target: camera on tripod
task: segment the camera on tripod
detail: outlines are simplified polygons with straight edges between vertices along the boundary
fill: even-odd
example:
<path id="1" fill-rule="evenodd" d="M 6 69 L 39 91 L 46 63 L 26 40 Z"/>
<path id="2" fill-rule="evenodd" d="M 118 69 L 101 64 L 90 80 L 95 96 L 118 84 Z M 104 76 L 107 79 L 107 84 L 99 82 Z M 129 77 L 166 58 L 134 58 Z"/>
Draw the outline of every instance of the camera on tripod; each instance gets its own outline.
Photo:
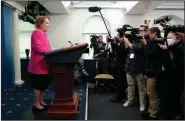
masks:
<path id="1" fill-rule="evenodd" d="M 98 36 L 94 34 L 89 36 L 91 37 L 89 38 L 94 39 L 98 39 Z"/>
<path id="2" fill-rule="evenodd" d="M 98 41 L 97 43 L 98 36 L 94 34 L 90 36 L 90 40 L 91 44 L 90 43 L 90 48 L 94 47 L 94 48 L 98 46 Z"/>

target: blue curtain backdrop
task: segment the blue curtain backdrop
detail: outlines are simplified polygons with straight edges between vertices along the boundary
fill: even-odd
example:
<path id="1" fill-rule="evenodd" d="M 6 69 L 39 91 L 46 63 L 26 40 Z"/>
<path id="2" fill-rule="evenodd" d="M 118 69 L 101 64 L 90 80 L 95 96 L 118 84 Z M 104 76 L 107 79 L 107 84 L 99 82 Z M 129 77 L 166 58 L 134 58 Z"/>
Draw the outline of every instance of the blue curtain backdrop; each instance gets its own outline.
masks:
<path id="1" fill-rule="evenodd" d="M 15 80 L 14 71 L 14 61 L 13 44 L 13 29 L 12 31 L 13 23 L 13 10 L 7 6 L 2 3 L 1 4 L 1 36 L 2 36 L 1 41 L 1 67 L 2 65 L 1 75 L 2 89 L 11 88 L 15 87 L 14 86 L 14 78 Z"/>

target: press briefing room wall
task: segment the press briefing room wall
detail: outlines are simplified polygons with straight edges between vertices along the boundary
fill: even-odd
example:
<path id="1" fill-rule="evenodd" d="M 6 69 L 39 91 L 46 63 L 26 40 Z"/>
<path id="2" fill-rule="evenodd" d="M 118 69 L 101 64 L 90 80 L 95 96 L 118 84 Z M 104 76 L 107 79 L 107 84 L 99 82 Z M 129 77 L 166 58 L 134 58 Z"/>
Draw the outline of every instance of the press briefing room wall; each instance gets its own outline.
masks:
<path id="1" fill-rule="evenodd" d="M 1 42 L 1 77 L 2 75 L 1 79 L 2 89 L 13 88 L 14 86 L 14 82 L 15 78 L 14 73 L 14 60 L 13 43 L 13 33 L 12 29 L 13 25 L 13 12 L 12 8 L 9 7 L 3 3 L 1 3 L 1 17 L 2 15 L 1 22 L 1 37 L 2 35 Z"/>

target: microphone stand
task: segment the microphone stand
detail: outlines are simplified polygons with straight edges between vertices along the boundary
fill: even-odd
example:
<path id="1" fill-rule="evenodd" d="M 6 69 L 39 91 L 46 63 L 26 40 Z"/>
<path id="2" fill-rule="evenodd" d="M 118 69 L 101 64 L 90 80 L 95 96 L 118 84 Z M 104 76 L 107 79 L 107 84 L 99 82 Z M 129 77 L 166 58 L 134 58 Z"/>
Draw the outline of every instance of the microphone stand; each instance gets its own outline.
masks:
<path id="1" fill-rule="evenodd" d="M 108 28 L 106 24 L 104 19 L 100 10 L 98 10 L 102 18 L 106 28 L 110 38 L 111 38 L 111 35 L 109 31 L 108 32 Z"/>
<path id="2" fill-rule="evenodd" d="M 108 33 L 110 38 L 112 38 L 110 32 L 109 33 L 108 28 L 106 24 L 104 19 L 100 10 L 98 10 L 102 18 Z M 108 63 L 108 67 L 106 67 L 106 74 L 108 72 L 109 66 L 110 66 L 108 58 L 107 60 L 106 58 L 107 62 L 105 63 Z M 106 53 L 106 50 L 104 50 L 104 52 L 102 54 Z"/>

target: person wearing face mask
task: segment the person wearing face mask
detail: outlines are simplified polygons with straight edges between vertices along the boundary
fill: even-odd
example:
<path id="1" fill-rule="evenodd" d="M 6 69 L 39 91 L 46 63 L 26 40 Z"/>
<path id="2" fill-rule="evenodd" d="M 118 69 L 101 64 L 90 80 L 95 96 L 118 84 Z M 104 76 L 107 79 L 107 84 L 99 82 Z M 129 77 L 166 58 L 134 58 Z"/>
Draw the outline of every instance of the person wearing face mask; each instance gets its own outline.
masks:
<path id="1" fill-rule="evenodd" d="M 148 41 L 144 40 L 142 41 L 145 46 L 144 48 L 145 48 L 146 66 L 146 73 L 145 71 L 147 78 L 147 92 L 149 99 L 149 108 L 147 113 L 143 113 L 142 116 L 143 119 L 158 119 L 158 108 L 159 110 L 158 103 L 159 105 L 158 98 L 158 94 L 156 85 L 156 81 L 159 75 L 162 70 L 162 59 L 161 61 L 162 54 L 162 50 L 159 46 L 156 40 L 156 38 L 160 38 L 160 31 L 158 27 L 153 27 L 149 29 L 149 39 Z"/>
<path id="2" fill-rule="evenodd" d="M 181 109 L 180 98 L 183 93 L 184 83 L 184 45 L 182 39 L 181 39 L 179 34 L 175 32 L 169 32 L 168 36 L 167 37 L 167 44 L 161 45 L 160 43 L 159 46 L 164 50 L 166 50 L 164 65 L 165 71 L 165 78 L 162 85 L 166 85 L 163 88 L 162 96 L 161 101 L 161 108 L 163 115 L 166 120 L 174 120 L 179 117 L 181 113 Z M 168 43 L 168 47 L 167 45 Z"/>
<path id="3" fill-rule="evenodd" d="M 31 39 L 31 55 L 28 67 L 28 73 L 29 71 L 31 78 L 30 76 L 31 82 L 31 86 L 34 90 L 34 102 L 35 100 L 33 107 L 34 111 L 43 111 L 48 108 L 48 106 L 43 100 L 43 91 L 48 88 L 49 84 L 49 68 L 47 63 L 46 62 L 45 55 L 43 55 L 47 52 L 52 51 L 52 49 L 50 46 L 50 45 L 46 32 L 48 31 L 50 23 L 50 21 L 49 17 L 43 16 L 36 18 L 36 22 L 35 25 L 36 29 L 32 32 Z"/>

